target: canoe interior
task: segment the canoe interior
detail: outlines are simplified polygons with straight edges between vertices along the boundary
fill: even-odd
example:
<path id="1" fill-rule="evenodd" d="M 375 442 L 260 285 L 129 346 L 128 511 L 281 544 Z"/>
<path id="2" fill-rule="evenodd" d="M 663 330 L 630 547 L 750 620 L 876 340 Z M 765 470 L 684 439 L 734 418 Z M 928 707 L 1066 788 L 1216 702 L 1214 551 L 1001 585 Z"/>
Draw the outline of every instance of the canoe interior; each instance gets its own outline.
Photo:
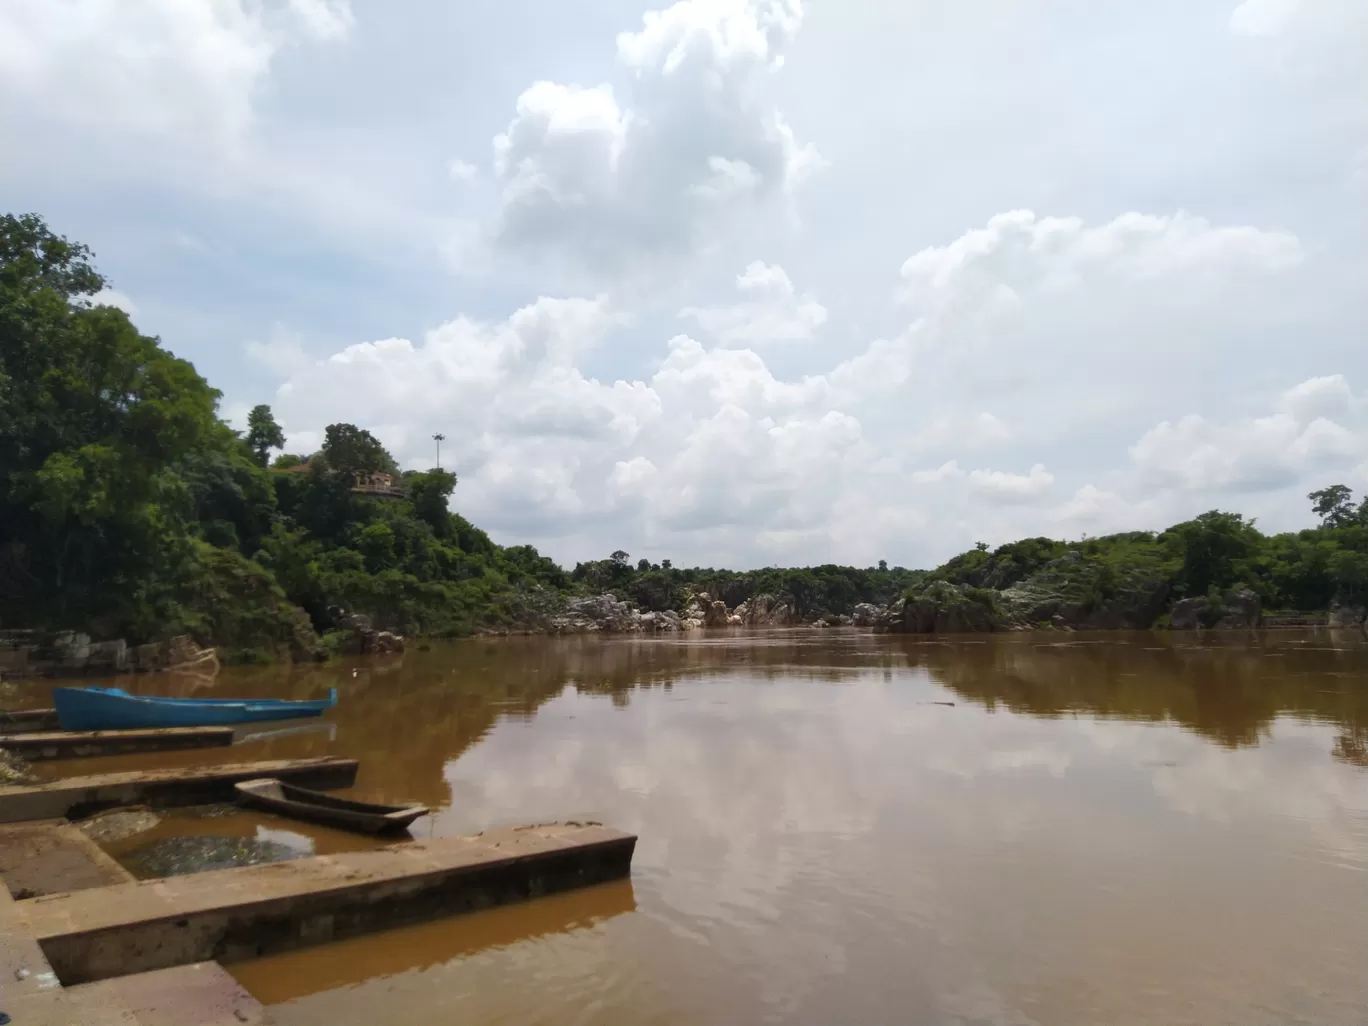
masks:
<path id="1" fill-rule="evenodd" d="M 363 802 L 314 791 L 272 779 L 242 782 L 237 786 L 240 791 L 259 797 L 316 806 L 323 808 L 380 816 L 408 813 L 425 808 L 417 805 L 393 805 Z"/>

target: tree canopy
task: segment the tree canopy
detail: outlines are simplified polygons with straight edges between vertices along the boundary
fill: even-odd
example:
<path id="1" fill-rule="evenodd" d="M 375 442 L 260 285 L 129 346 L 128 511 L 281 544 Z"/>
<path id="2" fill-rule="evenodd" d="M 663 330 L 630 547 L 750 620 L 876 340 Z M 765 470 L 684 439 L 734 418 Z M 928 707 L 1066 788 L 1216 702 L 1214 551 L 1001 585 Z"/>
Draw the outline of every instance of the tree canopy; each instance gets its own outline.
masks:
<path id="1" fill-rule="evenodd" d="M 393 458 L 381 443 L 368 431 L 351 424 L 339 423 L 328 425 L 325 430 L 325 439 L 321 454 L 330 468 L 341 472 L 355 475 L 380 471 L 396 473 L 397 467 Z"/>
<path id="2" fill-rule="evenodd" d="M 353 493 L 354 475 L 379 470 L 397 473 L 396 463 L 373 433 L 351 424 L 327 425 L 324 445 L 307 474 L 274 473 L 265 466 L 285 439 L 268 406 L 256 406 L 241 437 L 217 416 L 218 393 L 192 367 L 137 330 L 124 311 L 90 302 L 105 286 L 86 247 L 55 235 L 36 214 L 0 219 L 0 524 L 0 622 L 7 626 L 79 628 L 135 641 L 187 631 L 243 652 L 280 646 L 294 628 L 293 607 L 304 607 L 315 629 L 328 631 L 336 608 L 361 609 L 403 630 L 460 631 L 514 617 L 523 593 L 565 583 L 564 572 L 526 546 L 506 551 L 449 508 L 457 475 L 439 470 L 407 476 L 407 498 L 369 498 Z M 307 461 L 284 454 L 275 461 L 280 470 Z"/>
<path id="3" fill-rule="evenodd" d="M 245 440 L 258 465 L 264 467 L 268 464 L 270 450 L 283 448 L 285 441 L 283 431 L 276 422 L 269 406 L 262 404 L 254 407 L 250 412 L 248 418 L 248 429 Z"/>

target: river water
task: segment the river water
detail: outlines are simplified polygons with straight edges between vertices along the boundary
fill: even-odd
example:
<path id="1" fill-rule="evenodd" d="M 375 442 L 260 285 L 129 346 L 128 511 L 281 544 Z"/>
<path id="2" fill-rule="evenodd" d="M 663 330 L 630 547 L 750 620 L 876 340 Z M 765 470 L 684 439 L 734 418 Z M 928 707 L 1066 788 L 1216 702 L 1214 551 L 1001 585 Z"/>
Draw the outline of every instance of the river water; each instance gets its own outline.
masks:
<path id="1" fill-rule="evenodd" d="M 414 834 L 442 836 L 553 819 L 594 819 L 640 835 L 631 881 L 230 967 L 283 1026 L 462 1023 L 627 1026 L 748 1023 L 841 1024 L 1345 1024 L 1368 1023 L 1368 649 L 1359 638 L 1320 631 L 1183 636 L 1038 633 L 950 639 L 879 636 L 845 629 L 652 637 L 520 639 L 443 644 L 385 661 L 352 661 L 311 669 L 225 670 L 212 685 L 157 676 L 135 683 L 144 692 L 311 697 L 336 684 L 342 703 L 319 724 L 223 750 L 49 764 L 46 774 L 334 753 L 362 760 L 356 795 L 440 807 Z M 321 854 L 370 844 L 364 839 L 248 813 L 221 818 L 167 821 L 157 832 L 252 836 Z"/>

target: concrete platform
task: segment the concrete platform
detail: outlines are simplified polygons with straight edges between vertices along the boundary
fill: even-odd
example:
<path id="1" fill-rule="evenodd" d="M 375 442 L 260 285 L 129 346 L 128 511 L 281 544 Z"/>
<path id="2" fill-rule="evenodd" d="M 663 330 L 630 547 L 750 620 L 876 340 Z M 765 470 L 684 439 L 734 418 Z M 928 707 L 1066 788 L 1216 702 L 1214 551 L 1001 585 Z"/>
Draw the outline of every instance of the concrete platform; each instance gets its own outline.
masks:
<path id="1" fill-rule="evenodd" d="M 487 832 L 477 836 L 410 843 L 382 849 L 189 875 L 32 899 L 14 905 L 20 928 L 38 943 L 61 982 L 70 985 L 208 960 L 234 961 L 521 900 L 628 876 L 636 837 L 599 825 L 558 824 Z"/>
<path id="2" fill-rule="evenodd" d="M 0 887 L 0 997 L 3 1001 L 0 1008 L 16 1020 L 13 1008 L 19 998 L 47 992 L 56 989 L 60 986 L 38 943 L 21 923 L 18 916 L 18 905 L 6 887 Z"/>
<path id="3" fill-rule="evenodd" d="M 0 737 L 0 749 L 8 750 L 29 761 L 100 756 L 221 746 L 230 745 L 234 739 L 234 729 L 230 727 L 188 727 L 176 728 L 74 732 L 63 731 L 14 734 Z"/>
<path id="4" fill-rule="evenodd" d="M 15 710 L 0 711 L 0 735 L 15 733 L 56 730 L 60 728 L 60 720 L 54 707 L 45 709 Z"/>
<path id="5" fill-rule="evenodd" d="M 49 894 L 129 883 L 135 879 L 97 844 L 72 825 L 59 822 L 23 824 L 0 827 L 0 877 L 8 891 L 15 899 L 25 899 Z"/>
<path id="6" fill-rule="evenodd" d="M 234 784 L 258 777 L 274 777 L 309 788 L 325 789 L 353 786 L 358 766 L 357 760 L 324 757 L 309 759 L 267 761 L 192 768 L 100 774 L 76 777 L 37 785 L 0 787 L 0 824 L 33 820 L 75 818 L 108 808 L 142 804 L 161 808 L 234 801 Z"/>
<path id="7" fill-rule="evenodd" d="M 0 1004 L 16 1026 L 219 1026 L 270 1026 L 266 1011 L 222 967 L 212 963 L 200 963 L 73 987 L 8 995 L 9 986 L 0 991 L 7 995 Z"/>

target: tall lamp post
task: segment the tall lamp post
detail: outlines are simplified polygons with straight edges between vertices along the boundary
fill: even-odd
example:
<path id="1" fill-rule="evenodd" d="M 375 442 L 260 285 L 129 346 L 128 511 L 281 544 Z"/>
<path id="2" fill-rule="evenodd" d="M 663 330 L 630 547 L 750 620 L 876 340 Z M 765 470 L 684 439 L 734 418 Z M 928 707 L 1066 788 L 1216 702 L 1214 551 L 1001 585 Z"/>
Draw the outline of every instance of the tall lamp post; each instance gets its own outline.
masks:
<path id="1" fill-rule="evenodd" d="M 441 470 L 440 455 L 440 443 L 445 440 L 446 436 L 441 433 L 435 433 L 432 437 L 436 444 L 437 462 L 437 468 Z"/>

